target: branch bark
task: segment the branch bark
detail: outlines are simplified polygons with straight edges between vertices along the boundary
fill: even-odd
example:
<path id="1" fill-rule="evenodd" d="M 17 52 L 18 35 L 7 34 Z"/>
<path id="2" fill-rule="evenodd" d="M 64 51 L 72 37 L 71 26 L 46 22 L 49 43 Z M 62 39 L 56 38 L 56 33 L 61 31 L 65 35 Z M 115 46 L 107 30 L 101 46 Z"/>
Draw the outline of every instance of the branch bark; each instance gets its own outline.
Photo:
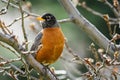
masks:
<path id="1" fill-rule="evenodd" d="M 82 16 L 80 12 L 79 12 L 75 6 L 73 6 L 73 4 L 71 0 L 58 0 L 64 8 L 67 13 L 68 13 L 70 17 L 74 19 L 73 21 L 77 26 L 78 24 L 78 28 L 79 26 L 88 36 L 89 37 L 99 46 L 105 49 L 107 49 L 110 44 L 110 43 L 109 39 L 104 36 L 97 28 L 84 17 Z M 111 49 L 107 50 L 111 53 L 113 53 L 113 50 Z M 113 42 L 112 45 L 113 47 Z"/>
<path id="2" fill-rule="evenodd" d="M 21 50 L 21 48 L 17 41 L 16 41 L 11 37 L 13 36 L 7 35 L 0 33 L 0 41 L 1 41 L 9 45 L 15 49 L 18 53 L 21 53 L 20 48 Z"/>

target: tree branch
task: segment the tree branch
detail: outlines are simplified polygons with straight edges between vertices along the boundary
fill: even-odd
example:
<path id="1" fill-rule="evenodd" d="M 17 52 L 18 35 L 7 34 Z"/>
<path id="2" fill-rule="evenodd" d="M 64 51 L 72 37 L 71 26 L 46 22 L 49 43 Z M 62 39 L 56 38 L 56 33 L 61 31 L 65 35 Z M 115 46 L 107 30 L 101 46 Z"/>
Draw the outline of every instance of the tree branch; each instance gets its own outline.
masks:
<path id="1" fill-rule="evenodd" d="M 20 45 L 19 46 L 18 42 L 13 39 L 12 36 L 8 35 L 3 35 L 5 34 L 0 33 L 0 41 L 1 41 L 9 45 L 15 49 L 18 53 L 21 53 L 20 49 L 21 50 L 22 49 Z"/>
<path id="2" fill-rule="evenodd" d="M 65 18 L 67 19 L 58 20 L 59 23 L 70 22 L 73 20 L 70 18 Z"/>
<path id="3" fill-rule="evenodd" d="M 116 17 L 119 17 L 119 14 L 112 4 L 109 3 L 108 0 L 105 0 L 104 3 L 110 7 L 113 11 Z"/>
<path id="4" fill-rule="evenodd" d="M 19 2 L 19 5 L 18 3 L 21 15 L 21 21 L 22 27 L 21 25 L 22 29 L 22 30 L 25 42 L 28 42 L 28 40 L 25 28 L 24 23 L 24 14 L 21 4 L 21 2 Z M 25 47 L 28 51 L 28 45 L 25 45 Z"/>
<path id="5" fill-rule="evenodd" d="M 73 18 L 75 20 L 73 22 L 77 25 L 79 26 L 77 27 L 80 27 L 92 40 L 99 46 L 105 49 L 107 49 L 108 45 L 110 45 L 110 40 L 109 42 L 108 38 L 105 37 L 97 28 L 84 17 L 82 16 L 80 12 L 79 12 L 75 6 L 73 6 L 73 4 L 71 0 L 58 0 L 63 6 L 69 15 L 69 16 Z M 109 49 L 109 52 L 112 53 L 113 53 L 112 49 Z M 113 48 L 113 44 L 112 42 L 112 46 Z"/>
<path id="6" fill-rule="evenodd" d="M 23 12 L 31 16 L 37 17 L 40 16 L 40 15 L 28 12 L 29 11 L 23 10 Z M 16 5 L 12 3 L 9 3 L 9 4 L 11 7 L 19 9 L 19 6 Z M 6 0 L 1 0 L 2 2 L 7 3 L 9 2 Z"/>
<path id="7" fill-rule="evenodd" d="M 103 14 L 96 11 L 86 5 L 86 2 L 81 2 L 83 3 L 78 3 L 78 6 L 80 6 L 84 8 L 88 11 L 95 15 L 100 17 L 103 18 Z"/>

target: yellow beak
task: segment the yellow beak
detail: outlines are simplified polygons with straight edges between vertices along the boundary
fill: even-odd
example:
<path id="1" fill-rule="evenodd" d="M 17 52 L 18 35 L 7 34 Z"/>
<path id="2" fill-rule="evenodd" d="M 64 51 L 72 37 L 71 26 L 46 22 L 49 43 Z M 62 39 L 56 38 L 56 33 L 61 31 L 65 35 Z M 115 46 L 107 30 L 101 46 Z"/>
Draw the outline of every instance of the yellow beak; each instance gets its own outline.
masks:
<path id="1" fill-rule="evenodd" d="M 45 19 L 43 19 L 43 18 L 39 16 L 40 17 L 35 18 L 39 21 L 45 21 Z"/>

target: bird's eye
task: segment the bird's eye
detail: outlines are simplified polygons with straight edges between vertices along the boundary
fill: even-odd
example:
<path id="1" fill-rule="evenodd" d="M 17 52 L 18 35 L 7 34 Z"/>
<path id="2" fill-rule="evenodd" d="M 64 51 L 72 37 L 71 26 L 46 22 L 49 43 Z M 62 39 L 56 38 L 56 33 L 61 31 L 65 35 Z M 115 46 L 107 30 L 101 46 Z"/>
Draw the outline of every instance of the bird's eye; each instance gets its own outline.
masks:
<path id="1" fill-rule="evenodd" d="M 49 21 L 51 20 L 51 16 L 48 16 L 46 17 L 48 22 Z"/>

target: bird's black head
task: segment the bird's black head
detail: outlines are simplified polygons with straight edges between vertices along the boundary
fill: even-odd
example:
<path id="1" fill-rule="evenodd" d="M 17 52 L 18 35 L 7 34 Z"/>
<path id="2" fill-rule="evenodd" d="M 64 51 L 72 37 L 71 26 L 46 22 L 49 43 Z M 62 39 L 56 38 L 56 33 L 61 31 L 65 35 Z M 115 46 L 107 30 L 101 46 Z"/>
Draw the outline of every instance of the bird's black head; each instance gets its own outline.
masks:
<path id="1" fill-rule="evenodd" d="M 45 14 L 40 18 L 44 19 L 44 21 L 42 23 L 43 28 L 58 27 L 57 24 L 56 18 L 51 14 L 49 13 L 47 13 Z"/>

